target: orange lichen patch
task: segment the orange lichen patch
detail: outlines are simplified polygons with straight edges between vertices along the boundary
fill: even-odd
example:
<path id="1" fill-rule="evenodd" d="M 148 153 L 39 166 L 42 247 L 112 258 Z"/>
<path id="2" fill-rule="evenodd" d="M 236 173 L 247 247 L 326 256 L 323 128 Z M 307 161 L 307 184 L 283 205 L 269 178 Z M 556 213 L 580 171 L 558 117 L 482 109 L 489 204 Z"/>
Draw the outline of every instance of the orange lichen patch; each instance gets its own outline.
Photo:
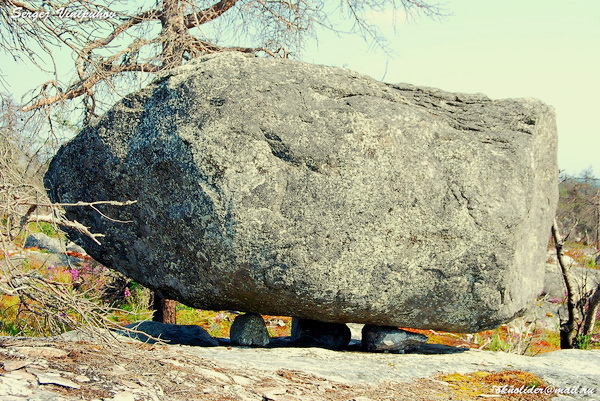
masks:
<path id="1" fill-rule="evenodd" d="M 412 328 L 400 327 L 401 330 L 407 331 L 415 333 L 423 334 L 427 335 L 431 330 L 427 330 L 419 329 Z"/>
<path id="2" fill-rule="evenodd" d="M 291 323 L 292 319 L 291 317 L 279 316 L 263 315 L 267 328 L 270 337 L 283 337 L 291 335 Z"/>
<path id="3" fill-rule="evenodd" d="M 551 331 L 547 330 L 540 334 L 540 338 L 532 342 L 531 347 L 531 354 L 534 355 L 555 351 L 560 349 L 560 338 L 558 333 Z"/>
<path id="4" fill-rule="evenodd" d="M 499 400 L 530 401 L 542 401 L 551 400 L 552 396 L 543 393 L 547 385 L 538 377 L 528 372 L 513 370 L 508 371 L 494 372 L 487 372 L 479 371 L 467 374 L 455 373 L 437 376 L 436 379 L 443 381 L 448 383 L 457 400 L 471 400 L 477 398 L 481 398 L 492 397 Z"/>
<path id="5" fill-rule="evenodd" d="M 403 330 L 411 332 L 416 333 L 422 334 L 428 337 L 428 343 L 435 344 L 465 348 L 480 348 L 479 344 L 477 344 L 471 341 L 467 340 L 465 334 L 438 331 L 408 328 L 400 328 Z"/>
<path id="6" fill-rule="evenodd" d="M 68 256 L 83 260 L 89 261 L 93 259 L 88 255 L 85 255 L 78 252 L 72 251 L 66 251 L 64 254 Z"/>
<path id="7" fill-rule="evenodd" d="M 404 330 L 425 335 L 428 337 L 428 343 L 465 348 L 472 348 L 495 351 L 499 351 L 521 353 L 528 355 L 535 355 L 560 349 L 559 344 L 559 339 L 557 333 L 551 330 L 539 329 L 528 331 L 524 333 L 518 333 L 504 325 L 494 330 L 487 330 L 472 334 L 456 333 L 439 331 L 408 328 L 401 328 Z"/>
<path id="8" fill-rule="evenodd" d="M 481 347 L 477 344 L 467 340 L 467 339 L 460 335 L 451 333 L 436 333 L 429 336 L 428 342 L 434 344 L 439 344 L 456 347 L 465 348 L 478 348 Z"/>
<path id="9" fill-rule="evenodd" d="M 503 371 L 490 374 L 482 378 L 485 382 L 494 385 L 501 385 L 499 386 L 507 385 L 515 387 L 519 387 L 523 386 L 528 387 L 536 387 L 545 388 L 546 384 L 538 377 L 532 373 L 516 370 L 511 370 L 509 371 Z"/>
<path id="10" fill-rule="evenodd" d="M 564 252 L 564 255 L 568 256 L 574 260 L 577 263 L 581 265 L 587 265 L 587 261 L 588 257 L 585 252 L 581 249 L 569 249 Z"/>

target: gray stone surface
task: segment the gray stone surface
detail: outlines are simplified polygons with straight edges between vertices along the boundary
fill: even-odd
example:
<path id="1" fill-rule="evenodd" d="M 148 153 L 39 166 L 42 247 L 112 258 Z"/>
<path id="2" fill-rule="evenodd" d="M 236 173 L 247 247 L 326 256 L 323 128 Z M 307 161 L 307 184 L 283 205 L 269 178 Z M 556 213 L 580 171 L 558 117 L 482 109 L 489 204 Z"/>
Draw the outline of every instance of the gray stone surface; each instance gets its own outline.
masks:
<path id="1" fill-rule="evenodd" d="M 168 324 L 151 321 L 146 321 L 142 322 L 129 324 L 125 327 L 136 331 L 121 331 L 119 334 L 152 344 L 159 340 L 171 344 L 177 344 L 195 346 L 218 346 L 218 341 L 210 336 L 201 326 L 193 325 L 182 325 Z"/>
<path id="2" fill-rule="evenodd" d="M 567 266 L 576 298 L 579 299 L 584 295 L 595 289 L 600 283 L 600 270 L 577 266 Z M 562 274 L 558 265 L 550 264 L 546 264 L 545 268 L 544 285 L 542 293 L 553 299 L 565 299 L 566 290 Z"/>
<path id="3" fill-rule="evenodd" d="M 558 390 L 585 389 L 594 390 L 593 394 L 577 394 L 557 397 L 552 400 L 597 400 L 600 393 L 600 350 L 562 350 L 532 357 L 499 352 L 472 350 L 455 354 L 426 355 L 414 354 L 393 354 L 333 351 L 317 348 L 293 348 L 197 347 L 170 345 L 149 348 L 125 344 L 108 347 L 72 336 L 70 341 L 55 341 L 49 338 L 32 339 L 0 336 L 0 360 L 7 361 L 28 358 L 20 350 L 34 346 L 49 346 L 64 349 L 69 356 L 64 358 L 38 357 L 34 361 L 37 366 L 28 365 L 13 371 L 0 373 L 0 400 L 8 400 L 82 400 L 82 394 L 103 394 L 102 400 L 117 400 L 124 391 L 133 392 L 130 399 L 183 401 L 209 398 L 213 395 L 223 398 L 261 400 L 263 394 L 278 392 L 286 398 L 319 400 L 324 399 L 347 400 L 364 393 L 376 400 L 383 399 L 405 400 L 419 398 L 438 401 L 460 398 L 459 394 L 451 392 L 442 393 L 450 389 L 447 385 L 440 387 L 439 374 L 466 373 L 486 371 L 522 370 L 535 374 Z M 40 385 L 35 374 L 39 370 L 75 382 L 82 387 L 80 392 L 65 391 L 54 385 Z M 422 391 L 426 388 L 438 388 L 437 396 Z M 347 388 L 346 397 L 340 397 L 340 392 Z M 426 379 L 417 385 L 412 379 Z"/>
<path id="4" fill-rule="evenodd" d="M 345 348 L 350 343 L 351 337 L 351 330 L 346 324 L 325 322 L 307 319 L 294 318 L 292 321 L 291 340 L 297 346 L 314 346 L 337 350 Z"/>
<path id="5" fill-rule="evenodd" d="M 245 314 L 236 316 L 230 330 L 230 338 L 232 343 L 236 345 L 258 347 L 263 347 L 268 345 L 270 340 L 266 326 L 262 316 L 252 313 L 247 313 Z"/>
<path id="6" fill-rule="evenodd" d="M 71 241 L 68 245 L 67 243 L 66 249 L 67 251 L 74 252 L 84 255 L 86 254 L 85 250 L 80 246 L 72 242 Z"/>
<path id="7" fill-rule="evenodd" d="M 56 238 L 52 238 L 42 233 L 33 233 L 28 235 L 26 239 L 24 244 L 24 248 L 36 248 L 46 250 L 55 253 L 62 253 L 66 251 L 66 246 L 60 239 Z"/>
<path id="8" fill-rule="evenodd" d="M 553 109 L 534 99 L 491 100 L 482 95 L 460 94 L 402 84 L 385 84 L 344 69 L 228 53 L 208 56 L 172 72 L 141 91 L 128 96 L 62 148 L 52 162 L 45 181 L 52 201 L 138 200 L 129 207 L 102 206 L 102 212 L 126 223 L 112 221 L 87 208 L 67 208 L 67 216 L 107 235 L 99 246 L 83 236 L 78 240 L 92 257 L 142 283 L 186 304 L 204 309 L 227 309 L 338 322 L 350 322 L 471 332 L 493 327 L 522 313 L 541 289 L 546 242 L 557 199 L 556 130 Z"/>
<path id="9" fill-rule="evenodd" d="M 566 289 L 562 275 L 559 266 L 556 264 L 545 264 L 544 286 L 541 293 L 542 297 L 538 301 L 536 307 L 529 310 L 524 316 L 527 321 L 534 322 L 541 328 L 546 328 L 552 330 L 559 330 L 560 320 L 565 320 L 567 316 L 566 297 Z M 576 303 L 581 302 L 582 297 L 588 297 L 591 293 L 600 283 L 600 270 L 574 265 L 567 265 L 574 292 L 574 298 Z"/>
<path id="10" fill-rule="evenodd" d="M 83 260 L 78 258 L 69 256 L 63 253 L 46 252 L 48 250 L 24 249 L 13 254 L 10 258 L 12 263 L 16 266 L 22 266 L 23 264 L 35 262 L 46 268 L 56 266 L 66 266 L 74 268 L 82 264 Z"/>
<path id="11" fill-rule="evenodd" d="M 583 394 L 563 398 L 567 400 L 597 400 L 600 393 L 600 350 L 562 350 L 539 355 L 534 357 L 506 353 L 475 350 L 452 354 L 444 353 L 438 355 L 344 352 L 334 351 L 318 348 L 295 348 L 253 349 L 217 347 L 208 349 L 196 347 L 185 351 L 203 358 L 210 358 L 223 364 L 229 363 L 249 369 L 263 369 L 274 371 L 281 369 L 295 370 L 317 375 L 317 376 L 350 384 L 355 383 L 376 383 L 382 381 L 407 381 L 421 377 L 433 377 L 440 374 L 459 373 L 465 374 L 480 371 L 523 370 L 537 375 L 552 385 L 564 389 L 576 387 L 594 389 L 594 394 Z M 555 400 L 564 400 L 558 396 Z"/>
<path id="12" fill-rule="evenodd" d="M 425 335 L 410 332 L 393 327 L 366 325 L 362 329 L 362 345 L 365 350 L 370 351 L 394 352 L 401 353 L 416 348 L 420 345 L 426 343 L 428 339 Z"/>

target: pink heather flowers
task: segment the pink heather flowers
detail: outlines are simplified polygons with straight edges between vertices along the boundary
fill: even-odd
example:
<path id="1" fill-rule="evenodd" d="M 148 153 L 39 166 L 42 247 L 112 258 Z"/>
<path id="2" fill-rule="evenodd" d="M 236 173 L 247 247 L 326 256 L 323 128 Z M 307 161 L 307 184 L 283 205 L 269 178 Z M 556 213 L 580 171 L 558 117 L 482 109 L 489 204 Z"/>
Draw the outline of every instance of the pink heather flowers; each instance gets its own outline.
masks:
<path id="1" fill-rule="evenodd" d="M 82 264 L 82 270 L 86 273 L 91 273 L 93 272 L 91 267 L 89 263 L 88 264 L 87 262 Z"/>
<path id="2" fill-rule="evenodd" d="M 224 318 L 224 314 L 221 312 L 220 312 L 215 315 L 214 320 L 215 322 L 220 323 Z"/>

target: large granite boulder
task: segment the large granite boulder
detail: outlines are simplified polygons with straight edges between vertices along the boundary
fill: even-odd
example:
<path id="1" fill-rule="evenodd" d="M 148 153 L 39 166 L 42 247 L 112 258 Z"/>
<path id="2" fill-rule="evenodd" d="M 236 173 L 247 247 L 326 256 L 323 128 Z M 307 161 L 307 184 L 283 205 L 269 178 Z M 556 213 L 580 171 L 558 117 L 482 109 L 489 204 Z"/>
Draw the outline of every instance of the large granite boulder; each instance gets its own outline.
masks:
<path id="1" fill-rule="evenodd" d="M 545 249 L 557 199 L 556 130 L 553 109 L 533 99 L 491 100 L 483 95 L 458 94 L 403 84 L 386 84 L 344 69 L 230 53 L 208 56 L 164 75 L 146 88 L 128 96 L 62 148 L 52 162 L 45 181 L 53 201 L 138 200 L 131 207 L 97 206 L 102 215 L 91 208 L 69 207 L 66 215 L 105 235 L 100 246 L 79 233 L 71 233 L 95 259 L 185 304 L 201 308 L 237 310 L 334 322 L 470 331 L 494 327 L 521 314 L 543 285 Z"/>

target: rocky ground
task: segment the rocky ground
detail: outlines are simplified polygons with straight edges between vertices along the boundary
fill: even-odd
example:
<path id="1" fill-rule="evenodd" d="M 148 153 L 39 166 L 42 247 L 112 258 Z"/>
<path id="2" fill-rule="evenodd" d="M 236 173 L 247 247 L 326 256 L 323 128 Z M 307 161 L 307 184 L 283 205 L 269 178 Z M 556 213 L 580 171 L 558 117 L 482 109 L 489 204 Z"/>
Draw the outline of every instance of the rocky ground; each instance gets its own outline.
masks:
<path id="1" fill-rule="evenodd" d="M 355 401 L 400 400 L 479 400 L 488 398 L 502 400 L 600 400 L 600 351 L 563 350 L 532 357 L 427 344 L 411 354 L 362 353 L 356 342 L 360 335 L 360 327 L 351 326 L 355 346 L 345 351 L 334 351 L 318 348 L 292 347 L 284 341 L 275 341 L 270 348 L 232 347 L 223 339 L 218 347 L 201 347 L 159 344 L 152 345 L 117 337 L 108 344 L 72 333 L 56 338 L 32 338 L 0 337 L 0 401 L 31 400 L 35 401 L 80 400 L 142 401 L 151 400 L 270 400 L 274 401 L 315 400 Z M 548 265 L 544 287 L 547 300 L 531 316 L 548 327 L 557 325 L 558 305 L 552 300 L 563 295 L 561 278 L 555 266 Z M 511 385 L 517 387 L 533 383 L 539 384 L 553 394 L 504 395 L 496 393 L 495 386 Z M 576 284 L 586 291 L 589 285 L 597 285 L 600 279 L 597 270 L 581 269 L 574 271 Z M 553 388 L 563 391 L 589 389 L 593 394 L 572 394 L 555 396 Z M 56 252 L 41 255 L 48 258 L 63 257 Z M 37 254 L 30 250 L 30 259 Z"/>
<path id="2" fill-rule="evenodd" d="M 270 348 L 220 347 L 196 347 L 176 345 L 151 345 L 138 342 L 115 341 L 109 346 L 96 341 L 77 341 L 77 335 L 62 338 L 42 339 L 6 337 L 0 339 L 0 399 L 10 401 L 32 400 L 36 401 L 83 400 L 141 401 L 146 400 L 271 400 L 275 401 L 312 400 L 360 401 L 397 400 L 479 400 L 489 398 L 500 400 L 598 400 L 600 389 L 600 351 L 559 351 L 534 357 L 474 350 L 436 354 L 379 354 L 354 351 L 333 351 L 317 348 L 298 348 L 278 346 Z M 597 393 L 553 396 L 539 394 L 531 395 L 499 395 L 494 390 L 494 386 L 511 384 L 517 387 L 532 380 L 561 389 L 590 388 Z"/>

